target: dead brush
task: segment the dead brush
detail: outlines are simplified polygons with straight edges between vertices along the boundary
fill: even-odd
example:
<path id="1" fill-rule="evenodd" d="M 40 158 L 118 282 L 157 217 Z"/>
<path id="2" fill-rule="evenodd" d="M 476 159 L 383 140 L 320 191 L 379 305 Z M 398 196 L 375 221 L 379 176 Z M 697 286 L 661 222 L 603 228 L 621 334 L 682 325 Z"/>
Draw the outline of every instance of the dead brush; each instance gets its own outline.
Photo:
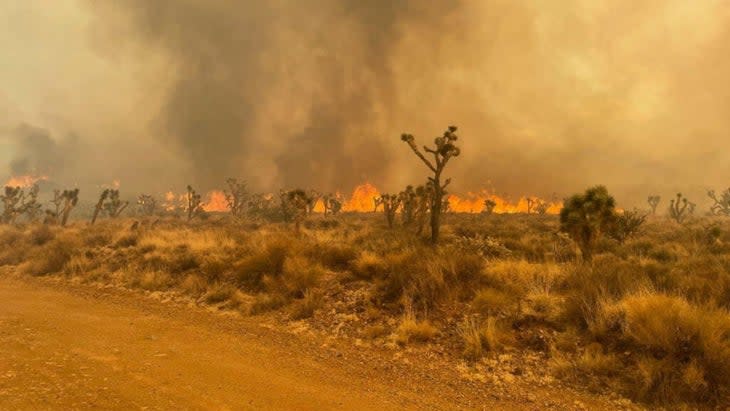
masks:
<path id="1" fill-rule="evenodd" d="M 471 361 L 477 361 L 487 352 L 499 352 L 512 338 L 498 321 L 496 317 L 488 316 L 484 322 L 477 316 L 466 316 L 457 329 L 457 332 L 461 339 L 464 347 L 463 354 L 464 358 Z"/>
<path id="2" fill-rule="evenodd" d="M 432 325 L 430 321 L 426 320 L 418 320 L 412 307 L 411 304 L 406 304 L 403 316 L 399 325 L 395 333 L 395 342 L 400 345 L 406 345 L 413 342 L 418 343 L 425 343 L 435 338 L 439 333 L 437 328 Z"/>

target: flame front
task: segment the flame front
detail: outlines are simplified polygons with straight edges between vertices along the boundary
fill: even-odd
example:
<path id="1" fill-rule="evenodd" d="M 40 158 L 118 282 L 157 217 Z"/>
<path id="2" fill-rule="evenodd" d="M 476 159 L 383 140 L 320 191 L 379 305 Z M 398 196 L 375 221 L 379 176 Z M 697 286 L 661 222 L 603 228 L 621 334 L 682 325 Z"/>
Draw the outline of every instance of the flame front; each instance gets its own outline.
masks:
<path id="1" fill-rule="evenodd" d="M 380 196 L 380 193 L 376 187 L 369 183 L 364 183 L 364 184 L 357 186 L 349 200 L 345 201 L 343 205 L 343 211 L 356 212 L 372 212 L 374 209 L 374 199 Z"/>
<path id="2" fill-rule="evenodd" d="M 207 212 L 226 212 L 230 210 L 224 192 L 217 190 L 215 190 L 208 193 L 206 197 L 206 201 L 203 203 L 202 208 Z"/>
<path id="3" fill-rule="evenodd" d="M 481 213 L 485 208 L 485 200 L 491 200 L 495 202 L 494 213 L 505 213 L 509 214 L 514 213 L 526 213 L 528 210 L 528 202 L 527 197 L 521 197 L 515 204 L 506 199 L 482 190 L 477 193 L 468 193 L 463 197 L 452 194 L 448 195 L 449 209 L 454 212 L 469 213 Z M 558 214 L 563 206 L 562 202 L 550 202 L 532 197 L 548 204 L 547 214 Z M 536 212 L 533 208 L 532 212 Z"/>
<path id="4" fill-rule="evenodd" d="M 44 181 L 48 180 L 48 176 L 40 176 L 25 175 L 21 176 L 15 176 L 10 178 L 5 184 L 5 186 L 27 188 L 25 187 L 30 187 L 35 184 L 39 181 Z"/>

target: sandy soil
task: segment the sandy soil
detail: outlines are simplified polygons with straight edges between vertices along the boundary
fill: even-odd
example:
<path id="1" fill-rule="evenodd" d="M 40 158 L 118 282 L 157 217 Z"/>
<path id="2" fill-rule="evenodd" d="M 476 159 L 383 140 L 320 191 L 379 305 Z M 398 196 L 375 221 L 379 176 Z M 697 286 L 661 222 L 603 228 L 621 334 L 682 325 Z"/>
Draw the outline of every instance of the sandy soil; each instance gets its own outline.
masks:
<path id="1" fill-rule="evenodd" d="M 459 372 L 437 361 L 416 364 L 399 361 L 378 351 L 330 341 L 267 324 L 259 318 L 215 313 L 200 307 L 171 302 L 164 303 L 135 292 L 78 285 L 47 279 L 23 278 L 0 273 L 0 409 L 177 409 L 250 409 L 315 410 L 338 409 L 356 410 L 449 409 L 621 409 L 617 403 L 605 398 L 567 389 L 515 386 L 497 391 L 484 384 L 460 378 Z"/>

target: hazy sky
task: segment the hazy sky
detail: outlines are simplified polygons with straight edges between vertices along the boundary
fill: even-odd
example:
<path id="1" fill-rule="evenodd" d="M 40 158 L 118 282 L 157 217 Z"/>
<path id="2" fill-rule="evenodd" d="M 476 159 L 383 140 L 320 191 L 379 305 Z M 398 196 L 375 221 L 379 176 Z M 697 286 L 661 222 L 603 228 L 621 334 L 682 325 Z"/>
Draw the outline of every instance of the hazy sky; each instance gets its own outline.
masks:
<path id="1" fill-rule="evenodd" d="M 593 184 L 604 183 L 625 202 L 641 201 L 650 191 L 668 196 L 680 190 L 701 198 L 705 188 L 730 186 L 730 5 L 724 0 L 573 0 L 551 1 L 483 0 L 440 1 L 402 0 L 275 0 L 271 1 L 197 0 L 156 1 L 142 0 L 4 0 L 0 12 L 0 176 L 25 172 L 46 173 L 62 184 L 103 184 L 117 178 L 128 191 L 162 190 L 194 183 L 205 189 L 220 187 L 227 176 L 238 176 L 260 189 L 301 186 L 346 190 L 366 179 L 390 191 L 425 179 L 426 170 L 399 139 L 400 132 L 410 132 L 427 144 L 449 124 L 459 125 L 463 153 L 445 173 L 454 177 L 455 192 L 488 187 L 511 194 L 565 195 Z"/>

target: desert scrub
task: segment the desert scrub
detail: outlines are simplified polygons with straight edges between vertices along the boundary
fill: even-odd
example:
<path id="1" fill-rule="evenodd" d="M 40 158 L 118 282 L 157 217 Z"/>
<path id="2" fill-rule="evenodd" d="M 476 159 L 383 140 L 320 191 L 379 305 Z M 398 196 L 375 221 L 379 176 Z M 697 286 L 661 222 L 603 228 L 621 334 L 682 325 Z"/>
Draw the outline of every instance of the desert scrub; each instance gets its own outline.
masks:
<path id="1" fill-rule="evenodd" d="M 438 335 L 438 329 L 432 325 L 430 321 L 426 320 L 418 320 L 413 310 L 407 307 L 399 325 L 395 333 L 395 342 L 400 345 L 406 345 L 410 343 L 422 343 L 430 341 Z"/>
<path id="2" fill-rule="evenodd" d="M 630 350 L 632 364 L 626 386 L 632 396 L 639 399 L 664 402 L 717 400 L 727 398 L 730 385 L 730 314 L 724 309 L 694 306 L 681 297 L 649 292 L 641 292 L 626 297 L 615 303 L 605 303 L 601 309 L 605 324 L 603 332 L 612 334 L 608 341 L 623 350 Z"/>
<path id="3" fill-rule="evenodd" d="M 512 341 L 512 337 L 508 330 L 500 323 L 496 317 L 488 316 L 483 322 L 478 316 L 467 316 L 459 326 L 457 330 L 463 345 L 463 355 L 467 360 L 474 361 L 479 360 L 487 351 L 497 352 Z"/>

